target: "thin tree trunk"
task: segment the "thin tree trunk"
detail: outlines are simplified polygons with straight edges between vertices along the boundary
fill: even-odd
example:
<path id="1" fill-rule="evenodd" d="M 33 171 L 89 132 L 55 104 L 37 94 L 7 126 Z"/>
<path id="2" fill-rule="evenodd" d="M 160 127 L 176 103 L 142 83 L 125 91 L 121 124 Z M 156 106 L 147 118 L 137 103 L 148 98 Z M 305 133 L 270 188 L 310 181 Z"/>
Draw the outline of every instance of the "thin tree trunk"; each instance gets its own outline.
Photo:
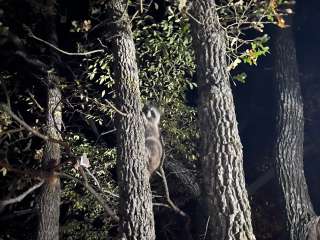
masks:
<path id="1" fill-rule="evenodd" d="M 59 228 L 60 206 L 60 196 L 61 190 L 59 177 L 51 175 L 43 185 L 40 192 L 38 205 L 39 209 L 39 224 L 37 238 L 39 240 L 59 240 Z M 50 66 L 47 68 L 49 69 L 47 79 L 47 118 L 46 122 L 47 132 L 47 137 L 55 139 L 61 139 L 60 133 L 61 131 L 62 119 L 61 93 L 59 87 L 59 78 L 55 72 L 51 72 Z M 55 24 L 56 17 L 55 13 L 56 5 L 55 0 L 50 0 L 42 2 L 45 14 L 44 28 L 47 32 L 46 37 L 49 42 L 55 45 L 57 45 L 56 25 Z M 45 146 L 43 164 L 43 169 L 53 173 L 56 167 L 60 164 L 61 154 L 60 144 L 48 141 Z M 51 65 L 53 66 L 54 61 L 59 61 L 59 57 L 56 53 L 49 50 L 49 53 L 52 60 Z"/>
<path id="2" fill-rule="evenodd" d="M 39 217 L 38 240 L 55 240 L 59 239 L 59 227 L 60 205 L 60 178 L 53 176 L 48 179 L 42 187 L 39 197 Z M 48 78 L 49 82 L 48 87 L 47 133 L 48 138 L 60 139 L 60 133 L 62 121 L 61 102 L 61 95 L 60 90 L 56 87 L 55 76 L 50 75 Z M 61 153 L 59 143 L 47 142 L 45 147 L 43 164 L 46 170 L 51 171 L 60 163 Z"/>
<path id="3" fill-rule="evenodd" d="M 304 125 L 303 102 L 301 93 L 296 55 L 296 51 L 291 27 L 276 31 L 273 44 L 274 66 L 275 77 L 274 81 L 275 97 L 277 102 L 276 107 L 276 140 L 274 152 L 275 156 L 276 171 L 285 205 L 288 234 L 292 240 L 316 239 L 320 239 L 319 230 L 320 232 L 319 219 L 315 215 L 308 191 L 304 173 L 303 158 Z M 287 23 L 291 24 L 291 17 L 288 17 Z"/>
<path id="4" fill-rule="evenodd" d="M 252 228 L 250 208 L 245 183 L 243 167 L 243 158 L 242 147 L 239 136 L 235 112 L 232 92 L 230 86 L 227 68 L 225 35 L 218 21 L 218 17 L 215 8 L 215 2 L 211 0 L 206 1 L 194 0 L 191 3 L 191 30 L 196 59 L 197 69 L 197 76 L 199 88 L 199 105 L 198 109 L 200 134 L 200 150 L 203 181 L 202 186 L 202 192 L 204 204 L 208 215 L 208 231 L 205 239 L 217 240 L 222 239 L 234 240 L 255 239 Z M 202 232 L 205 233 L 205 225 Z"/>
<path id="5" fill-rule="evenodd" d="M 112 17 L 112 21 L 108 27 L 113 32 L 112 41 L 112 50 L 114 58 L 117 93 L 118 108 L 127 115 L 118 115 L 117 124 L 118 155 L 117 159 L 118 179 L 120 195 L 120 227 L 122 238 L 130 240 L 151 240 L 155 239 L 154 219 L 152 205 L 152 198 L 147 167 L 147 162 L 145 152 L 144 126 L 142 116 L 142 110 L 140 98 L 138 71 L 135 49 L 128 17 L 125 6 L 127 1 L 122 1 L 114 0 L 109 2 L 109 10 Z"/>

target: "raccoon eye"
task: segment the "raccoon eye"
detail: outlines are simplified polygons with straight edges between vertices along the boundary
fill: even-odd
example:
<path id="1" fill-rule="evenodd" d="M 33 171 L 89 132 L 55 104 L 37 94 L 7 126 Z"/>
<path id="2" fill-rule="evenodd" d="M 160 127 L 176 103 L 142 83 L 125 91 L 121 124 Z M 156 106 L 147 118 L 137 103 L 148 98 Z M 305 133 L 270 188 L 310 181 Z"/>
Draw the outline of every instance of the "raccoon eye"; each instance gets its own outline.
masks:
<path id="1" fill-rule="evenodd" d="M 156 114 L 154 110 L 151 110 L 152 118 L 155 118 L 156 116 Z"/>

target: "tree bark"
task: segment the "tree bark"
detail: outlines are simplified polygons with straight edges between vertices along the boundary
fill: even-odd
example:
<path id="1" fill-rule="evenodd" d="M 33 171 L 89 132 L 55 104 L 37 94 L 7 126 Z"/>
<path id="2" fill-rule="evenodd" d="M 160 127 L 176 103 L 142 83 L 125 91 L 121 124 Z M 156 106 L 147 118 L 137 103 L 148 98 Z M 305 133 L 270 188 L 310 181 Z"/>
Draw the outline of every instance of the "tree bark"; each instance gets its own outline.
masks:
<path id="1" fill-rule="evenodd" d="M 149 174 L 147 168 L 147 160 L 145 154 L 145 150 L 144 127 L 142 115 L 142 108 L 140 100 L 140 96 L 138 72 L 135 49 L 130 25 L 126 7 L 126 1 L 113 0 L 109 2 L 109 9 L 112 20 L 107 28 L 111 29 L 112 37 L 112 52 L 114 57 L 116 85 L 117 91 L 117 107 L 127 115 L 118 114 L 117 125 L 117 142 L 118 140 L 117 159 L 118 179 L 120 195 L 120 206 L 119 210 L 120 220 L 120 228 L 122 239 L 135 240 L 149 240 L 155 239 L 154 219 L 152 205 L 152 196 L 149 181 Z M 111 38 L 107 35 L 106 38 Z"/>
<path id="2" fill-rule="evenodd" d="M 207 213 L 208 230 L 205 239 L 224 239 L 233 240 L 255 239 L 252 228 L 250 207 L 244 179 L 242 146 L 239 136 L 235 112 L 232 92 L 230 86 L 227 68 L 225 35 L 219 23 L 214 0 L 205 1 L 193 0 L 191 3 L 191 30 L 196 59 L 197 68 L 196 72 L 198 81 L 199 91 L 198 119 L 200 131 L 200 144 L 201 164 L 203 180 L 202 187 L 202 193 L 205 209 Z"/>
<path id="3" fill-rule="evenodd" d="M 42 187 L 39 197 L 39 219 L 38 240 L 59 240 L 59 227 L 60 205 L 60 194 L 61 190 L 60 185 L 60 180 L 56 175 L 48 178 Z M 60 139 L 60 133 L 62 121 L 61 102 L 61 95 L 60 90 L 56 87 L 56 83 L 54 83 L 56 76 L 48 76 L 48 95 L 47 130 L 47 136 L 56 139 Z M 60 163 L 61 153 L 59 144 L 48 141 L 45 146 L 43 163 L 46 170 L 51 171 Z"/>
<path id="4" fill-rule="evenodd" d="M 37 238 L 39 240 L 59 240 L 59 228 L 60 206 L 60 196 L 61 190 L 59 177 L 55 176 L 53 174 L 60 162 L 61 156 L 60 144 L 47 141 L 44 150 L 43 169 L 52 173 L 52 176 L 48 178 L 42 187 L 39 196 L 38 206 L 39 208 L 39 224 Z M 59 56 L 54 51 L 48 50 L 51 60 L 51 66 L 48 67 L 47 86 L 47 117 L 46 124 L 47 130 L 46 130 L 48 138 L 57 139 L 61 139 L 62 114 L 61 97 L 61 93 L 59 87 L 59 76 L 54 71 L 53 64 L 54 66 L 54 61 L 59 61 Z M 55 11 L 55 0 L 49 0 L 43 2 L 44 13 L 46 13 L 44 24 L 44 29 L 46 29 L 46 37 L 49 42 L 57 46 L 57 41 L 56 26 L 55 22 L 56 18 Z"/>
<path id="5" fill-rule="evenodd" d="M 291 27 L 276 31 L 273 44 L 274 64 L 274 87 L 276 103 L 276 135 L 274 151 L 276 170 L 277 176 L 285 205 L 288 234 L 291 240 L 320 239 L 320 231 L 319 218 L 315 215 L 308 191 L 304 173 L 303 158 L 304 124 L 303 103 L 300 86 L 298 67 L 296 57 L 296 51 Z M 291 25 L 292 21 L 291 17 L 288 17 L 286 23 Z"/>

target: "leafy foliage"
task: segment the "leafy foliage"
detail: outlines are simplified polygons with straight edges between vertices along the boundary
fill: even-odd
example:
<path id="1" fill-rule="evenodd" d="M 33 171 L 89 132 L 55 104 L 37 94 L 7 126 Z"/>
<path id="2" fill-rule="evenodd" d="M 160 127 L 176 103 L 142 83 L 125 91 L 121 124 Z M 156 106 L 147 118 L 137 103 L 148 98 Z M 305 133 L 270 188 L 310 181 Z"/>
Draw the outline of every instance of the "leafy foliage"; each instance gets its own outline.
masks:
<path id="1" fill-rule="evenodd" d="M 192 99 L 188 107 L 188 100 L 185 94 L 193 93 L 197 86 L 192 78 L 195 67 L 191 47 L 191 40 L 189 32 L 189 25 L 180 18 L 175 15 L 171 15 L 159 23 L 145 24 L 150 18 L 138 19 L 135 23 L 135 29 L 134 34 L 137 45 L 137 53 L 140 70 L 141 88 L 142 96 L 145 102 L 153 102 L 159 105 L 164 112 L 162 120 L 162 129 L 167 149 L 167 158 L 178 159 L 186 162 L 197 159 L 197 154 L 195 148 L 197 133 L 195 122 L 196 115 L 194 107 L 196 99 Z"/>

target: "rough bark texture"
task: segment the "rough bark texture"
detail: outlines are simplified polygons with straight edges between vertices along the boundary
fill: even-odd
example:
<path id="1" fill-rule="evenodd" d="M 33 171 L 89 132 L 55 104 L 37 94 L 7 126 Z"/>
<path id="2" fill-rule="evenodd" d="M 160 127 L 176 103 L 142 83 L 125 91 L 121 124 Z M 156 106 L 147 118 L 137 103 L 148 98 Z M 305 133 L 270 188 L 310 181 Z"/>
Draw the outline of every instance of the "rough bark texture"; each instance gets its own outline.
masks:
<path id="1" fill-rule="evenodd" d="M 291 28 L 277 30 L 274 39 L 273 47 L 275 80 L 274 81 L 275 97 L 277 101 L 276 108 L 276 140 L 274 152 L 277 176 L 279 181 L 285 204 L 287 224 L 290 237 L 291 240 L 320 239 L 319 230 L 317 226 L 319 221 L 314 212 L 310 199 L 304 174 L 303 157 L 304 125 L 303 104 L 300 86 L 296 56 L 296 51 Z M 290 19 L 287 19 L 287 23 L 291 24 Z"/>
<path id="2" fill-rule="evenodd" d="M 42 187 L 39 197 L 39 226 L 37 240 L 55 240 L 59 239 L 59 227 L 60 205 L 60 179 L 57 177 L 50 177 Z M 48 93 L 47 132 L 48 137 L 56 139 L 60 139 L 60 133 L 62 121 L 61 103 L 61 95 L 60 91 L 53 82 L 56 77 L 50 74 L 49 78 Z M 45 169 L 49 171 L 53 171 L 53 168 L 59 164 L 61 155 L 60 151 L 60 147 L 58 143 L 47 142 L 45 147 L 43 164 Z"/>
<path id="3" fill-rule="evenodd" d="M 145 156 L 145 149 L 144 128 L 140 98 L 138 71 L 136 60 L 134 43 L 125 6 L 126 1 L 119 1 L 115 0 L 109 2 L 109 10 L 113 18 L 110 26 L 113 32 L 112 48 L 115 66 L 115 75 L 118 98 L 118 108 L 127 115 L 118 115 L 117 124 L 118 156 L 117 160 L 119 191 L 120 191 L 120 228 L 123 239 L 134 240 L 150 240 L 155 239 L 154 220 L 152 205 L 152 198 L 147 167 L 147 160 Z"/>
<path id="4" fill-rule="evenodd" d="M 197 70 L 197 76 L 199 88 L 199 104 L 198 111 L 201 143 L 200 148 L 202 172 L 203 177 L 202 192 L 205 205 L 208 216 L 208 231 L 206 235 L 206 239 L 223 240 L 255 239 L 252 228 L 251 221 L 251 213 L 244 179 L 242 147 L 239 136 L 235 112 L 232 92 L 230 86 L 227 69 L 225 35 L 218 21 L 218 17 L 215 8 L 215 2 L 212 0 L 205 1 L 193 0 L 191 4 L 191 30 L 196 58 Z M 205 225 L 203 228 L 203 235 L 205 232 Z"/>
<path id="5" fill-rule="evenodd" d="M 40 192 L 38 204 L 39 210 L 39 224 L 37 238 L 39 240 L 59 240 L 59 228 L 60 206 L 60 196 L 61 190 L 59 177 L 53 176 L 48 178 L 42 187 Z M 47 88 L 47 123 L 46 121 L 47 129 L 47 137 L 55 139 L 61 139 L 60 135 L 62 123 L 61 93 L 58 87 L 59 83 L 59 78 L 54 71 L 48 65 Z M 46 39 L 53 44 L 57 45 L 58 40 L 57 40 L 55 20 L 55 9 L 56 5 L 55 0 L 45 0 L 42 1 L 45 21 L 43 26 L 46 31 Z M 60 163 L 61 153 L 60 144 L 48 141 L 45 146 L 44 152 L 43 167 L 44 170 L 53 172 Z M 59 57 L 50 48 L 48 52 L 52 60 L 50 65 L 54 65 L 54 61 L 59 61 Z"/>

